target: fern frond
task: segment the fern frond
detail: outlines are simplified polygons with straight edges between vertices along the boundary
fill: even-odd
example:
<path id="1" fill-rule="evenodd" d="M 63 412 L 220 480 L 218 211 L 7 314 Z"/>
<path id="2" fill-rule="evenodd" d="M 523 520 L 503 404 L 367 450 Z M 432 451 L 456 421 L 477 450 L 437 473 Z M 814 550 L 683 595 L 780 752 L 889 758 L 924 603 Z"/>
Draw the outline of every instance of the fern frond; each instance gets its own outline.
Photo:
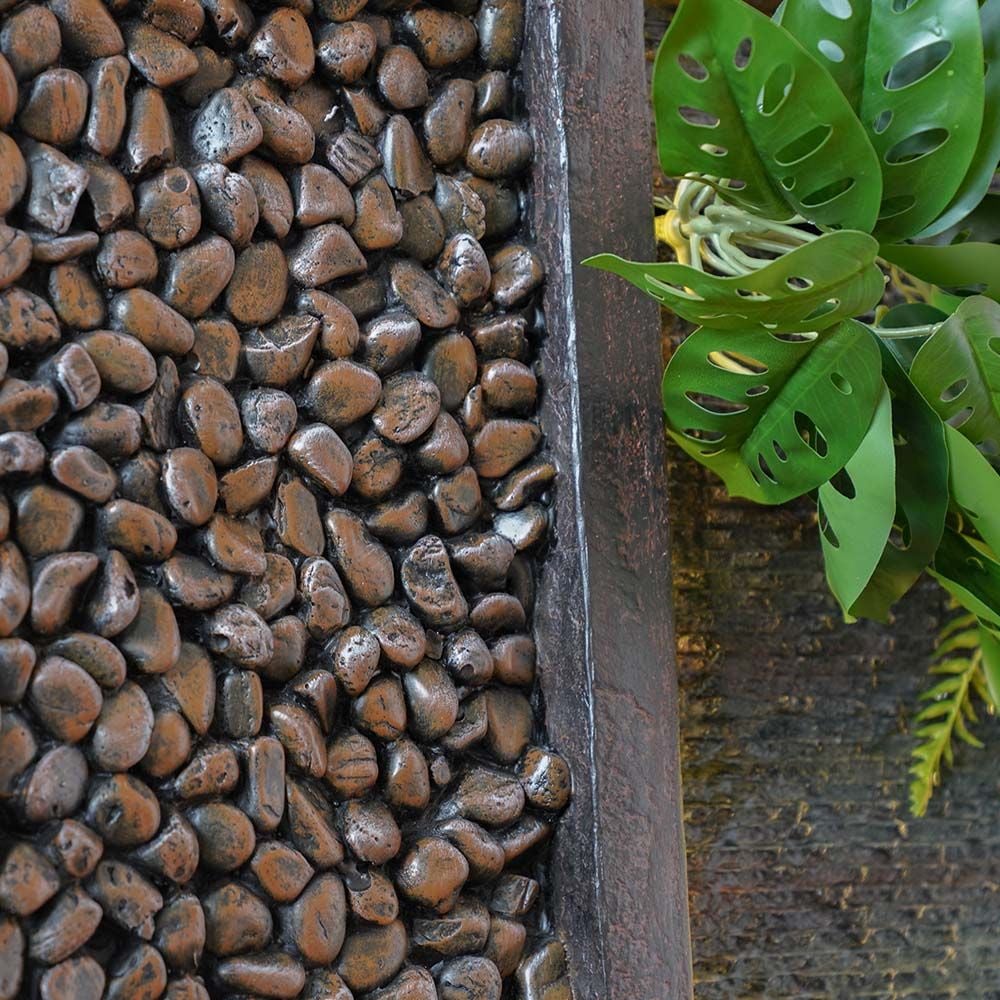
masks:
<path id="1" fill-rule="evenodd" d="M 998 642 L 992 635 L 984 635 L 975 615 L 962 615 L 952 620 L 942 630 L 930 673 L 937 679 L 933 686 L 920 694 L 921 709 L 914 718 L 915 736 L 920 741 L 912 752 L 914 762 L 911 767 L 910 810 L 917 817 L 925 815 L 934 790 L 940 784 L 942 767 L 953 766 L 956 740 L 981 750 L 985 744 L 968 728 L 979 721 L 972 702 L 973 694 L 985 704 L 991 714 L 996 710 L 994 674 L 994 648 L 990 646 L 984 658 L 984 643 Z"/>

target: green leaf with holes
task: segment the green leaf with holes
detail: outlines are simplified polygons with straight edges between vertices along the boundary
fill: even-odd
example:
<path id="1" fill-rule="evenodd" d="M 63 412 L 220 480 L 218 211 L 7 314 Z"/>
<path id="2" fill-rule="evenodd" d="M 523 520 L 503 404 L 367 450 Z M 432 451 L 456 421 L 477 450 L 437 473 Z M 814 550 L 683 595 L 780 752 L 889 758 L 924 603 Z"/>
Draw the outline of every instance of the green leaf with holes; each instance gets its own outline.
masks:
<path id="1" fill-rule="evenodd" d="M 876 569 L 892 528 L 896 509 L 895 486 L 895 458 L 892 427 L 892 406 L 888 389 L 884 388 L 868 430 L 858 449 L 843 469 L 829 482 L 820 486 L 818 492 L 818 505 L 822 545 L 827 581 L 847 617 L 851 617 L 851 609 L 866 587 Z"/>
<path id="2" fill-rule="evenodd" d="M 943 322 L 917 353 L 910 368 L 910 378 L 937 413 L 976 445 L 993 454 L 1000 454 L 1000 305 L 981 295 L 964 301 L 953 315 Z"/>
<path id="3" fill-rule="evenodd" d="M 919 233 L 960 200 L 972 198 L 992 146 L 992 137 L 979 149 L 984 107 L 983 41 L 977 0 L 788 0 L 781 17 L 782 26 L 828 69 L 859 118 L 877 154 L 883 178 L 883 199 L 875 232 L 886 241 L 905 239 Z"/>
<path id="4" fill-rule="evenodd" d="M 960 223 L 976 210 L 987 196 L 1000 158 L 1000 0 L 986 0 L 980 10 L 984 58 L 986 68 L 984 114 L 979 140 L 969 168 L 958 190 L 947 207 L 933 223 L 918 235 L 922 238 L 937 235 Z"/>
<path id="5" fill-rule="evenodd" d="M 741 277 L 719 277 L 680 263 L 648 263 L 627 261 L 613 254 L 601 254 L 583 262 L 622 276 L 683 318 L 718 330 L 757 327 L 778 331 L 817 331 L 872 309 L 884 293 L 884 277 L 875 262 L 879 245 L 867 234 L 850 230 L 827 234 L 784 255 L 751 274 Z"/>
<path id="6" fill-rule="evenodd" d="M 894 436 L 896 506 L 893 530 L 867 586 L 851 608 L 852 616 L 887 621 L 892 606 L 915 584 L 934 557 L 942 536 L 948 509 L 948 457 L 942 421 L 916 389 L 885 343 L 880 343 L 883 376 L 892 396 L 892 420 Z"/>
<path id="7" fill-rule="evenodd" d="M 982 242 L 966 242 L 948 245 L 883 244 L 880 249 L 880 256 L 917 278 L 957 294 L 982 293 L 1000 302 L 1000 245 Z"/>
<path id="8" fill-rule="evenodd" d="M 825 68 L 780 26 L 741 0 L 683 0 L 659 49 L 653 73 L 653 99 L 660 159 L 665 172 L 674 176 L 697 173 L 739 182 L 740 190 L 728 191 L 725 197 L 771 219 L 783 220 L 799 214 L 824 226 L 872 231 L 881 201 L 880 162 L 861 124 Z"/>
<path id="9" fill-rule="evenodd" d="M 935 558 L 931 573 L 952 596 L 964 607 L 992 626 L 1000 626 L 1000 564 L 987 556 L 961 535 L 949 528 L 945 532 Z"/>
<path id="10" fill-rule="evenodd" d="M 821 334 L 773 335 L 762 330 L 722 331 L 701 327 L 677 349 L 663 377 L 663 400 L 669 432 L 687 452 L 722 477 L 731 494 L 774 505 L 814 490 L 837 473 L 856 452 L 870 424 L 882 389 L 879 350 L 871 332 L 859 323 L 847 321 Z"/>
<path id="11" fill-rule="evenodd" d="M 971 441 L 953 427 L 945 426 L 950 465 L 949 477 L 952 500 L 978 534 L 994 553 L 1000 556 L 1000 476 L 987 459 Z"/>

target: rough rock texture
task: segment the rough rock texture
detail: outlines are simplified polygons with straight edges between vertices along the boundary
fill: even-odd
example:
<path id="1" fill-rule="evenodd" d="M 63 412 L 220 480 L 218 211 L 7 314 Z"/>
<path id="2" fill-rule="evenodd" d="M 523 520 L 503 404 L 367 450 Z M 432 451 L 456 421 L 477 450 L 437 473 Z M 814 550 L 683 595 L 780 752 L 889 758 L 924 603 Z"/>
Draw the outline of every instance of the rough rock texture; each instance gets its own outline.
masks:
<path id="1" fill-rule="evenodd" d="M 283 6 L 214 0 L 0 2 L 0 891 L 0 999 L 181 998 L 442 998 L 543 1000 L 565 985 L 565 960 L 540 903 L 546 846 L 571 793 L 567 763 L 546 743 L 531 627 L 536 565 L 545 548 L 554 473 L 538 423 L 536 354 L 543 266 L 519 213 L 532 146 L 517 94 L 524 3 L 315 0 Z"/>
<path id="2" fill-rule="evenodd" d="M 963 748 L 924 820 L 912 820 L 907 807 L 907 770 L 914 741 L 906 726 L 918 694 L 927 685 L 926 668 L 945 605 L 938 588 L 925 584 L 900 604 L 893 626 L 845 625 L 824 580 L 814 509 L 808 502 L 769 509 L 727 499 L 717 480 L 671 447 L 670 466 L 672 539 L 681 694 L 680 714 L 696 1000 L 858 997 L 899 998 L 996 997 L 1000 959 L 995 936 L 1000 868 L 993 830 L 997 808 L 996 723 L 987 719 L 976 729 L 989 746 L 983 754 Z M 648 50 L 659 44 L 672 4 L 646 0 Z M 682 333 L 667 317 L 666 347 Z"/>

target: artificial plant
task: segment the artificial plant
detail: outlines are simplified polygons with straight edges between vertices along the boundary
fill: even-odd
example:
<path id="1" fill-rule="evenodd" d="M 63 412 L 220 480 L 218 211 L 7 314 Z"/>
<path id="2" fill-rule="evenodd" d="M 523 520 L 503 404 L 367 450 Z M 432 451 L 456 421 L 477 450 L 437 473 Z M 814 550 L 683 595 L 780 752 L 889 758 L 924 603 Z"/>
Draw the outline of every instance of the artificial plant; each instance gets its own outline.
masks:
<path id="1" fill-rule="evenodd" d="M 976 746 L 974 697 L 994 712 L 1000 705 L 1000 222 L 1000 197 L 990 193 L 1000 158 L 1000 0 L 787 0 L 771 19 L 739 0 L 683 0 L 659 49 L 652 78 L 660 164 L 677 185 L 656 225 L 674 260 L 642 264 L 603 254 L 587 262 L 623 276 L 697 328 L 674 352 L 662 381 L 667 432 L 686 452 L 721 477 L 731 494 L 774 505 L 808 494 L 816 503 L 827 579 L 846 617 L 887 621 L 892 607 L 925 572 L 934 576 L 964 611 L 942 634 L 932 668 L 935 678 L 914 721 L 918 743 L 912 770 L 911 809 L 922 815 L 958 738 Z"/>

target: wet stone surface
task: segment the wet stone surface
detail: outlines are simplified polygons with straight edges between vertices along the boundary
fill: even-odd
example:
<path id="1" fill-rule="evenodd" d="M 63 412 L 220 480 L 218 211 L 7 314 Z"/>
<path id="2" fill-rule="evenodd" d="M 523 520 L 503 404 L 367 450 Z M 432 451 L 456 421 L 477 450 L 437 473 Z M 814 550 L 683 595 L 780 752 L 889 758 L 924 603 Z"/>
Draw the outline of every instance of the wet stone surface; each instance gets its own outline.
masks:
<path id="1" fill-rule="evenodd" d="M 530 578 L 544 552 L 555 476 L 537 417 L 542 264 L 520 215 L 532 152 L 517 73 L 524 0 L 306 0 L 281 6 L 230 0 L 0 2 L 0 1000 L 299 998 L 306 1000 L 565 1000 L 570 994 L 541 904 L 547 843 L 570 794 L 569 768 L 547 741 L 537 693 Z"/>

